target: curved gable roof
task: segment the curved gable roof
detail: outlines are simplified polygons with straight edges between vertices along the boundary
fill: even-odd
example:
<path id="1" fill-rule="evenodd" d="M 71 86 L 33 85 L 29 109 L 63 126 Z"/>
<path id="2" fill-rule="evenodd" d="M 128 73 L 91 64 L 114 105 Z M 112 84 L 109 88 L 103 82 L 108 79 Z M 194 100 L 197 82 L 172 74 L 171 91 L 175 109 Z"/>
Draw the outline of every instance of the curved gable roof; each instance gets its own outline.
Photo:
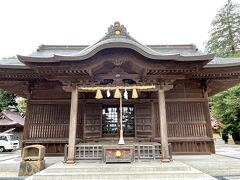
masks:
<path id="1" fill-rule="evenodd" d="M 19 112 L 14 112 L 7 110 L 3 110 L 0 114 L 0 116 L 3 118 L 0 118 L 0 125 L 18 125 L 16 124 L 23 126 L 24 126 L 24 117 L 23 119 Z"/>
<path id="2" fill-rule="evenodd" d="M 113 23 L 115 24 L 109 27 L 108 31 L 104 37 L 99 41 L 93 45 L 83 48 L 84 46 L 81 47 L 79 51 L 73 50 L 72 49 L 65 54 L 58 51 L 54 54 L 49 53 L 42 56 L 38 56 L 39 53 L 35 52 L 32 56 L 18 56 L 19 60 L 24 63 L 35 63 L 33 62 L 42 63 L 46 63 L 66 61 L 78 61 L 87 59 L 93 56 L 97 53 L 104 49 L 111 48 L 126 48 L 134 50 L 144 56 L 150 59 L 157 60 L 162 60 L 185 61 L 209 61 L 214 58 L 214 54 L 206 54 L 200 53 L 192 44 L 189 49 L 195 49 L 196 54 L 192 52 L 187 54 L 182 55 L 179 51 L 166 51 L 166 49 L 170 47 L 166 46 L 158 46 L 160 47 L 152 46 L 147 46 L 140 43 L 130 36 L 125 27 L 118 22 Z M 185 46 L 177 46 L 182 48 Z"/>

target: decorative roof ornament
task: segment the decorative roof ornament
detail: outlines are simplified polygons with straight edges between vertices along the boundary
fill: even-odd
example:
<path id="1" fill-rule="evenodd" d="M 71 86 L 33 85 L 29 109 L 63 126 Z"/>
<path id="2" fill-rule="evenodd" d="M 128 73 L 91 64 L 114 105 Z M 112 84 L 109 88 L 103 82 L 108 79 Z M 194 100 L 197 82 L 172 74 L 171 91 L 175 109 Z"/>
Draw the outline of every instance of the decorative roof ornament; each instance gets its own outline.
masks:
<path id="1" fill-rule="evenodd" d="M 118 36 L 124 37 L 125 35 L 125 38 L 128 34 L 128 33 L 125 26 L 124 25 L 120 25 L 120 24 L 119 22 L 115 22 L 113 26 L 112 24 L 108 29 L 108 31 L 106 35 L 111 37 Z"/>
<path id="2" fill-rule="evenodd" d="M 115 22 L 113 26 L 112 24 L 108 29 L 108 32 L 106 34 L 100 41 L 113 38 L 123 38 L 130 39 L 136 41 L 135 39 L 131 37 L 127 31 L 126 27 L 125 26 L 120 24 L 120 22 Z"/>

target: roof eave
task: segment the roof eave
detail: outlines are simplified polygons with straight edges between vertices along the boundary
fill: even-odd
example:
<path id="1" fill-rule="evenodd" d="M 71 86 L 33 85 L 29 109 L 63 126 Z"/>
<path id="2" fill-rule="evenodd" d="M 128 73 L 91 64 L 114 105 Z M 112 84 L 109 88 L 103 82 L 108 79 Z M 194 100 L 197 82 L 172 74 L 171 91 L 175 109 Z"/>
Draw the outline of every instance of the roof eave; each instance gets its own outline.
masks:
<path id="1" fill-rule="evenodd" d="M 49 57 L 37 57 L 25 56 L 17 55 L 18 59 L 23 63 L 25 64 L 32 63 L 52 63 L 68 61 L 78 61 L 85 60 L 92 57 L 93 56 L 97 53 L 105 49 L 112 48 L 124 48 L 131 49 L 139 53 L 145 57 L 150 59 L 157 60 L 168 60 L 184 62 L 189 61 L 204 61 L 208 62 L 212 60 L 213 59 L 215 55 L 214 54 L 210 54 L 194 56 L 183 56 L 179 54 L 168 55 L 158 54 L 151 54 L 147 49 L 140 46 L 137 46 L 131 43 L 118 42 L 102 44 L 98 46 L 96 46 L 89 51 L 89 49 L 85 50 L 82 54 L 63 56 L 64 55 L 56 55 Z"/>
<path id="2" fill-rule="evenodd" d="M 206 68 L 214 68 L 229 67 L 235 67 L 240 66 L 240 63 L 230 63 L 228 64 L 208 64 L 203 67 Z"/>
<path id="3" fill-rule="evenodd" d="M 32 69 L 27 66 L 23 65 L 0 65 L 0 69 L 24 69 L 22 70 L 27 69 L 25 70 Z"/>

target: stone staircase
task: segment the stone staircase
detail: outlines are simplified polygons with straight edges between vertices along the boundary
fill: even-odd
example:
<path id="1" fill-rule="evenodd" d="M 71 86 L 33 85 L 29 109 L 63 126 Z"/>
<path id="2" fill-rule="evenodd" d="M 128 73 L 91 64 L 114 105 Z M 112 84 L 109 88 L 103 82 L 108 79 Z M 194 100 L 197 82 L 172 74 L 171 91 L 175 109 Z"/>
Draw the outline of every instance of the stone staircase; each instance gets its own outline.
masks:
<path id="1" fill-rule="evenodd" d="M 206 174 L 183 163 L 175 161 L 168 163 L 163 163 L 156 161 L 149 161 L 128 163 L 116 164 L 107 164 L 100 162 L 81 161 L 75 164 L 66 164 L 59 162 L 40 172 L 27 179 L 40 180 L 50 180 L 54 179 L 58 180 L 65 179 L 63 180 L 74 179 L 99 179 L 97 180 L 106 179 L 115 179 L 113 180 L 122 179 L 132 179 L 130 180 L 139 179 L 169 179 L 176 180 L 174 179 L 182 180 L 180 179 L 188 180 L 192 179 L 197 180 L 211 180 L 216 179 Z"/>

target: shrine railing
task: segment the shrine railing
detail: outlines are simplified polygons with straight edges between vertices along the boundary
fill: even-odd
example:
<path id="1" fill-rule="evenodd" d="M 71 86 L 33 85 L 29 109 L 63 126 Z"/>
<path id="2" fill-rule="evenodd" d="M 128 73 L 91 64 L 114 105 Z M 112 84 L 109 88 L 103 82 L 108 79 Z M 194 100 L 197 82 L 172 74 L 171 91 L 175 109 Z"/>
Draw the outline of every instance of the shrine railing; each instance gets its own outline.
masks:
<path id="1" fill-rule="evenodd" d="M 133 156 L 134 161 L 145 159 L 153 160 L 162 158 L 161 157 L 161 144 L 133 144 L 134 151 Z M 103 160 L 104 158 L 103 145 L 87 145 L 77 144 L 76 147 L 75 156 L 75 160 Z M 68 146 L 66 143 L 64 150 L 64 159 L 65 163 L 67 160 L 68 150 Z M 168 144 L 169 152 L 169 157 L 171 161 L 172 159 L 172 148 L 171 143 Z"/>
<path id="2" fill-rule="evenodd" d="M 147 159 L 151 159 L 155 160 L 156 159 L 160 159 L 161 157 L 161 145 L 159 144 L 152 145 L 146 144 L 147 145 L 141 144 L 134 144 L 134 159 L 136 160 Z M 170 160 L 172 160 L 172 148 L 171 143 L 168 144 Z"/>

